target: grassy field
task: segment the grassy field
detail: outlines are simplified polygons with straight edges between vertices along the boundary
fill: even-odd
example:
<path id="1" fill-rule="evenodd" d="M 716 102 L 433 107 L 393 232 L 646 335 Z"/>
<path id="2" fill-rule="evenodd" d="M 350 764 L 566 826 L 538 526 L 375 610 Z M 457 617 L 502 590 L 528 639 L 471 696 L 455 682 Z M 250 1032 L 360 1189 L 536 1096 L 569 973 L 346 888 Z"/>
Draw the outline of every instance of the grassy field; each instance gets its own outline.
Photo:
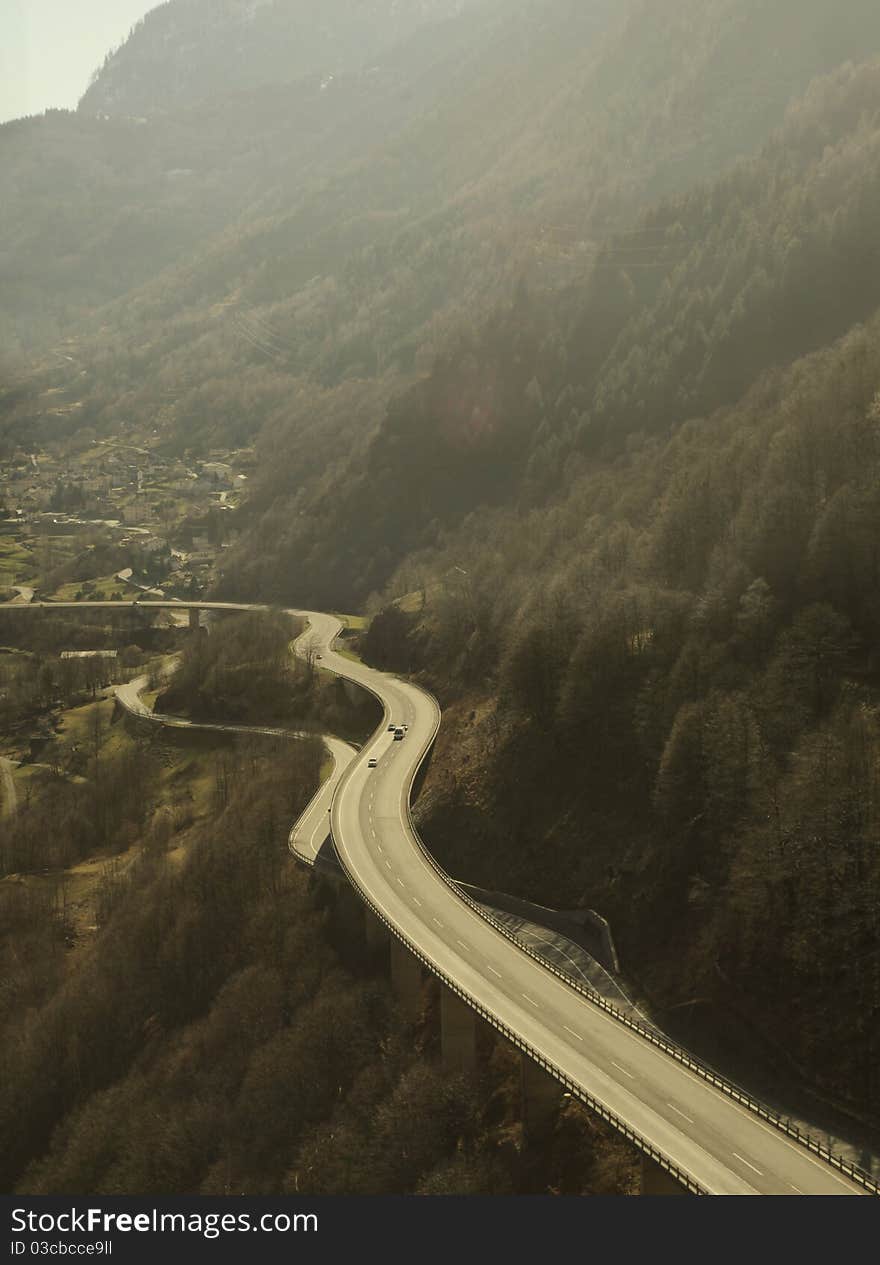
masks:
<path id="1" fill-rule="evenodd" d="M 36 575 L 36 564 L 34 555 L 16 536 L 0 536 L 0 588 L 7 588 L 17 584 L 29 584 Z"/>
<path id="2" fill-rule="evenodd" d="M 115 596 L 122 598 L 137 596 L 124 582 L 112 576 L 105 576 L 94 580 L 73 582 L 63 585 L 52 594 L 52 599 L 60 601 L 72 601 L 77 600 L 77 593 L 85 592 L 89 600 L 110 600 Z"/>
<path id="3" fill-rule="evenodd" d="M 354 631 L 361 631 L 365 630 L 369 622 L 365 616 L 346 614 L 339 612 L 331 612 L 339 619 L 340 619 L 345 627 Z"/>

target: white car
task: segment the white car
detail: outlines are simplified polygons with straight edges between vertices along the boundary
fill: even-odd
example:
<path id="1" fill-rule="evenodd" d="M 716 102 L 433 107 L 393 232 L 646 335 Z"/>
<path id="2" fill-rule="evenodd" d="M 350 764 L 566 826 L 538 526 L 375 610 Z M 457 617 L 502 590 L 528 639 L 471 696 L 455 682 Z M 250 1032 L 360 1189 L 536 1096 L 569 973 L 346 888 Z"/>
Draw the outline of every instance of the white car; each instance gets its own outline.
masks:
<path id="1" fill-rule="evenodd" d="M 368 760 L 368 768 L 372 769 L 377 767 L 377 759 L 374 757 Z"/>

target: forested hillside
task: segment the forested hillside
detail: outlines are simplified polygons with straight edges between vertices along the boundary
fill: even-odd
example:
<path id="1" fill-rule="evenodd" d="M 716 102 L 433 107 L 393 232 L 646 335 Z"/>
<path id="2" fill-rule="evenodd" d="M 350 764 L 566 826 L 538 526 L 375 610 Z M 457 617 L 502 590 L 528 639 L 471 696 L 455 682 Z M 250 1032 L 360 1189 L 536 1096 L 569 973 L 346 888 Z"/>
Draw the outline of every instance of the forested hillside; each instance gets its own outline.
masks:
<path id="1" fill-rule="evenodd" d="M 698 996 L 745 1016 L 843 1101 L 877 1115 L 877 1001 L 880 978 L 876 839 L 880 758 L 880 499 L 880 324 L 876 318 L 829 349 L 767 376 L 732 409 L 682 426 L 671 440 L 643 439 L 611 465 L 581 478 L 550 511 L 483 511 L 434 550 L 406 562 L 400 587 L 418 587 L 406 604 L 377 615 L 364 651 L 380 663 L 424 670 L 451 705 L 437 773 L 422 807 L 424 833 L 450 870 L 477 883 L 497 883 L 546 903 L 582 902 L 609 915 L 627 962 L 658 1000 L 670 1006 Z"/>
<path id="2" fill-rule="evenodd" d="M 880 63 L 874 62 L 819 80 L 789 111 L 785 124 L 755 159 L 741 162 L 729 175 L 658 204 L 632 229 L 607 241 L 586 284 L 551 298 L 522 286 L 512 304 L 437 360 L 430 374 L 391 404 L 382 426 L 302 516 L 290 511 L 304 502 L 279 500 L 230 564 L 230 591 L 306 592 L 316 602 L 362 601 L 385 583 L 395 564 L 413 550 L 436 543 L 442 532 L 482 505 L 512 502 L 524 508 L 552 503 L 560 488 L 594 461 L 607 462 L 628 445 L 736 400 L 764 371 L 835 340 L 880 305 L 880 263 L 874 229 L 880 215 Z M 266 481 L 277 493 L 283 474 L 276 462 Z"/>
<path id="3" fill-rule="evenodd" d="M 202 820 L 174 816 L 139 784 L 140 847 L 113 862 L 106 857 L 94 903 L 95 926 L 77 926 L 75 902 L 65 899 L 75 874 L 43 885 L 32 871 L 0 882 L 0 1119 L 4 1140 L 0 1168 L 3 1189 L 21 1194 L 207 1194 L 546 1193 L 549 1186 L 571 1193 L 624 1193 L 635 1184 L 634 1164 L 625 1147 L 579 1112 L 567 1113 L 542 1166 L 531 1165 L 515 1145 L 518 1063 L 503 1054 L 485 1069 L 479 1085 L 443 1073 L 434 1056 L 430 1019 L 414 1033 L 396 1015 L 390 990 L 364 950 L 360 907 L 319 899 L 285 850 L 288 827 L 315 789 L 321 750 L 317 741 L 273 749 L 264 739 L 259 745 L 217 752 L 209 765 L 211 814 Z M 185 791 L 192 746 L 163 752 L 141 738 L 116 738 L 153 776 L 168 763 L 178 791 Z M 133 837 L 116 823 L 115 852 L 129 848 Z"/>
<path id="4" fill-rule="evenodd" d="M 425 809 L 424 830 L 451 871 L 556 905 L 574 898 L 609 914 L 629 962 L 656 1002 L 673 1007 L 696 997 L 710 1003 L 722 1028 L 736 1015 L 775 1047 L 779 1064 L 877 1121 L 880 960 L 876 839 L 880 758 L 880 356 L 880 268 L 874 240 L 880 173 L 880 66 L 874 62 L 816 82 L 760 156 L 719 181 L 660 205 L 643 220 L 643 236 L 610 243 L 588 293 L 561 310 L 526 300 L 398 405 L 372 446 L 373 478 L 424 491 L 395 523 L 405 558 L 387 593 L 411 595 L 376 618 L 365 650 L 380 662 L 424 669 L 454 700 L 447 758 L 458 774 L 438 775 Z M 455 468 L 470 445 L 503 482 L 490 510 Z M 470 384 L 493 384 L 493 425 L 453 427 L 477 417 Z M 443 526 L 436 507 L 453 506 Z"/>
<path id="5" fill-rule="evenodd" d="M 661 17 L 647 0 L 494 4 L 488 0 L 459 7 L 439 24 L 432 8 L 405 39 L 391 39 L 375 66 L 344 71 L 324 86 L 321 74 L 231 92 L 201 42 L 188 61 L 188 80 L 211 74 L 221 86 L 206 104 L 191 96 L 160 114 L 60 112 L 0 128 L 4 225 L 1 235 L 3 352 L 25 384 L 60 381 L 55 362 L 37 361 L 43 376 L 34 379 L 34 349 L 74 337 L 79 426 L 158 428 L 179 446 L 237 442 L 266 428 L 267 446 L 287 449 L 286 463 L 264 492 L 264 502 L 292 486 L 311 485 L 342 446 L 363 442 L 381 420 L 388 399 L 450 349 L 461 330 L 476 329 L 522 278 L 542 294 L 587 281 L 607 235 L 633 225 L 659 194 L 688 188 L 759 147 L 815 73 L 879 45 L 880 23 L 874 6 L 858 1 L 830 26 L 828 0 L 766 7 L 743 0 L 674 0 Z M 201 6 L 168 4 L 157 12 L 98 77 L 97 92 L 168 22 L 195 19 Z M 2 425 L 31 433 L 44 424 L 38 401 L 16 399 Z M 253 19 L 264 49 L 272 48 L 270 16 L 297 6 L 261 7 Z"/>
<path id="6" fill-rule="evenodd" d="M 80 102 L 80 111 L 89 114 L 163 115 L 184 106 L 271 85 L 285 84 L 307 76 L 322 82 L 347 71 L 368 67 L 390 47 L 427 24 L 443 21 L 470 7 L 490 4 L 494 0 L 409 0 L 404 6 L 391 0 L 324 0 L 318 9 L 307 0 L 190 0 L 186 3 L 162 3 L 146 15 L 119 49 L 111 51 Z"/>

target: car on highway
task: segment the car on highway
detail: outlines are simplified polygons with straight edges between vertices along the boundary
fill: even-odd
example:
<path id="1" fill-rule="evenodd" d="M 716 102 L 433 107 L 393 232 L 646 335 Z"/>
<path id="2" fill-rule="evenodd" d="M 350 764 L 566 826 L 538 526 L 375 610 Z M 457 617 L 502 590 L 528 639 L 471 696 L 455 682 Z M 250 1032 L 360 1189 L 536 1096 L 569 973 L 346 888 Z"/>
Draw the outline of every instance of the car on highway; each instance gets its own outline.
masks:
<path id="1" fill-rule="evenodd" d="M 400 741 L 404 739 L 405 733 L 405 729 L 402 727 L 396 727 L 394 733 L 394 741 Z"/>
<path id="2" fill-rule="evenodd" d="M 368 760 L 368 768 L 372 769 L 377 767 L 377 759 L 374 757 Z"/>
<path id="3" fill-rule="evenodd" d="M 393 722 L 388 725 L 388 730 L 389 732 L 393 732 L 397 729 L 396 723 Z"/>

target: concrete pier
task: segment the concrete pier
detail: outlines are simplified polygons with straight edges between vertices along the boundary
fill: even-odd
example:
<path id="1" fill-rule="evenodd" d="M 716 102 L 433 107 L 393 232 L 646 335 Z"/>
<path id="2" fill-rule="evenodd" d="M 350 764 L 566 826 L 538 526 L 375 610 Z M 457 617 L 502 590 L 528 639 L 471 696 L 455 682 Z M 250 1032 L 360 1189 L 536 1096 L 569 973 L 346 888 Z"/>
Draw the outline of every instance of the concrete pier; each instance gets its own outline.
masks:
<path id="1" fill-rule="evenodd" d="M 364 906 L 364 925 L 367 948 L 371 951 L 381 948 L 387 944 L 389 934 L 383 923 L 376 917 L 372 910 Z"/>
<path id="2" fill-rule="evenodd" d="M 469 1075 L 475 1073 L 477 1058 L 477 1016 L 457 995 L 441 982 L 441 1055 L 444 1068 L 452 1073 Z"/>
<path id="3" fill-rule="evenodd" d="M 521 1113 L 524 1141 L 528 1144 L 545 1140 L 552 1132 L 557 1119 L 563 1091 L 559 1083 L 527 1055 L 521 1054 Z"/>
<path id="4" fill-rule="evenodd" d="M 392 989 L 406 1019 L 411 1023 L 419 1019 L 422 1009 L 422 968 L 419 960 L 395 937 L 391 937 L 390 964 Z"/>
<path id="5" fill-rule="evenodd" d="M 645 1154 L 642 1154 L 641 1167 L 642 1178 L 641 1195 L 684 1195 L 690 1193 L 675 1180 L 673 1176 Z"/>

